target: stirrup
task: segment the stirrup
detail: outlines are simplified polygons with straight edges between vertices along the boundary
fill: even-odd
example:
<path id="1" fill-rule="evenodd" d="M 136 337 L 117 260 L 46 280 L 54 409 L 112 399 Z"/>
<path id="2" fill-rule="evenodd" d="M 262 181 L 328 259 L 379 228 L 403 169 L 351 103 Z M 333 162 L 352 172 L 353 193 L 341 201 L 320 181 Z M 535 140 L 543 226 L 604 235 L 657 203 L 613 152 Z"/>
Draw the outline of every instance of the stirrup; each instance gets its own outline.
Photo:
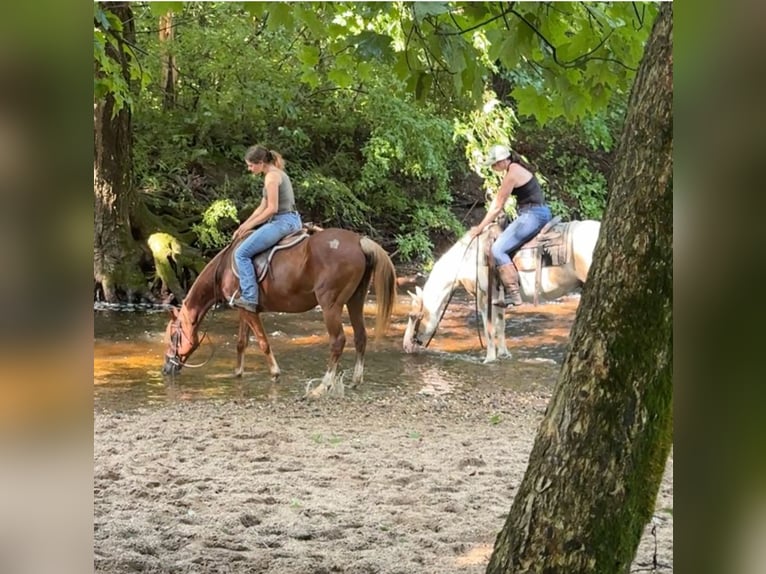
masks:
<path id="1" fill-rule="evenodd" d="M 258 303 L 246 300 L 242 298 L 236 298 L 231 301 L 231 305 L 237 307 L 242 308 L 248 311 L 255 313 L 260 313 L 262 310 L 262 306 Z"/>

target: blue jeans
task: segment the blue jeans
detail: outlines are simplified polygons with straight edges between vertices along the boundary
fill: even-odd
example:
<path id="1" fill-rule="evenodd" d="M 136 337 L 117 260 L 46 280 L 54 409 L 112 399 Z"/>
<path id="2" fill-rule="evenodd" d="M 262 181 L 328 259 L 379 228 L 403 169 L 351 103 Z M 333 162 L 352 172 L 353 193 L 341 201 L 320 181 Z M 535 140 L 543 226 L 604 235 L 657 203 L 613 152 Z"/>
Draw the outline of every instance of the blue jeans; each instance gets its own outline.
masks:
<path id="1" fill-rule="evenodd" d="M 252 258 L 257 254 L 273 246 L 286 236 L 299 230 L 302 225 L 300 216 L 295 211 L 274 215 L 271 219 L 253 231 L 236 249 L 234 256 L 239 276 L 241 298 L 247 301 L 258 303 L 259 295 Z"/>
<path id="2" fill-rule="evenodd" d="M 516 219 L 508 225 L 492 245 L 491 250 L 495 262 L 498 267 L 512 262 L 509 253 L 516 250 L 541 230 L 544 225 L 552 219 L 552 213 L 547 205 L 542 205 L 522 209 Z"/>

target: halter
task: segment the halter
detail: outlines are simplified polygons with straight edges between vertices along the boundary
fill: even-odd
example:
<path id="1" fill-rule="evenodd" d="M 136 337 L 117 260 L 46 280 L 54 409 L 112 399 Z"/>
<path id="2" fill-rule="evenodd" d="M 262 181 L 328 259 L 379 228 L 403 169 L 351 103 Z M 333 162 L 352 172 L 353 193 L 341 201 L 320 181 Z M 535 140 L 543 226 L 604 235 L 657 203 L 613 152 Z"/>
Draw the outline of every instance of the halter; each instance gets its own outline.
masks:
<path id="1" fill-rule="evenodd" d="M 168 362 L 178 367 L 200 368 L 206 365 L 213 357 L 216 351 L 216 347 L 211 340 L 212 349 L 210 357 L 201 363 L 196 364 L 182 363 L 178 352 L 179 346 L 184 339 L 192 344 L 193 340 L 183 331 L 180 312 L 173 323 L 170 339 L 170 345 L 169 352 L 165 352 L 165 357 Z M 215 300 L 219 300 L 219 293 L 222 300 L 226 299 L 225 295 L 220 288 L 218 281 L 222 267 L 228 259 L 224 254 L 228 255 L 234 246 L 242 241 L 241 237 L 238 241 L 234 241 L 230 243 L 221 251 L 217 257 L 219 257 L 213 272 L 213 290 Z M 201 346 L 202 342 L 207 338 L 207 331 L 205 331 L 200 338 L 197 347 Z"/>
<path id="2" fill-rule="evenodd" d="M 217 348 L 213 345 L 210 357 L 202 363 L 196 364 L 182 363 L 178 351 L 181 341 L 184 339 L 193 345 L 193 340 L 184 332 L 181 323 L 181 319 L 180 315 L 175 319 L 170 337 L 170 353 L 165 353 L 166 359 L 172 364 L 178 367 L 199 368 L 205 366 L 213 357 Z M 205 331 L 199 340 L 197 347 L 201 346 L 202 342 L 207 338 L 207 331 Z"/>
<path id="3" fill-rule="evenodd" d="M 415 334 L 412 338 L 413 341 L 424 348 L 428 347 L 433 338 L 454 294 L 454 289 L 453 287 L 441 313 L 434 329 L 424 345 L 417 336 L 418 328 L 423 317 L 423 312 L 418 313 L 416 318 L 414 318 L 414 323 L 413 330 Z M 479 259 L 480 255 L 479 250 L 479 245 L 477 245 L 476 268 L 477 294 L 475 304 L 475 310 L 478 316 L 478 275 Z M 461 257 L 462 260 L 473 242 L 478 237 L 472 237 L 468 243 Z M 484 346 L 478 326 L 477 320 L 477 331 L 481 347 L 484 348 Z M 457 279 L 458 269 L 452 282 L 453 286 Z M 422 298 L 421 300 L 421 309 L 422 307 Z"/>

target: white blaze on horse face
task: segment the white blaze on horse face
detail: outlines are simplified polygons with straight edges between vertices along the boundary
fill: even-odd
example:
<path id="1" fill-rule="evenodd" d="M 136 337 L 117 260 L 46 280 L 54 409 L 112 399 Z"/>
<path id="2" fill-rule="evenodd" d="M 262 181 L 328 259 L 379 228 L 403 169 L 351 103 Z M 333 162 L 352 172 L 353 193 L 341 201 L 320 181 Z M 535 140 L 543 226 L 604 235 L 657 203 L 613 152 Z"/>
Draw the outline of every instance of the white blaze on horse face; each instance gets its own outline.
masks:
<path id="1" fill-rule="evenodd" d="M 340 244 L 339 240 L 335 239 L 332 240 L 328 242 L 328 243 L 331 249 L 337 250 Z"/>
<path id="2" fill-rule="evenodd" d="M 166 327 L 164 336 L 163 340 L 164 344 L 168 346 L 168 348 L 171 344 L 172 330 L 174 323 L 173 319 L 171 319 L 168 323 Z"/>

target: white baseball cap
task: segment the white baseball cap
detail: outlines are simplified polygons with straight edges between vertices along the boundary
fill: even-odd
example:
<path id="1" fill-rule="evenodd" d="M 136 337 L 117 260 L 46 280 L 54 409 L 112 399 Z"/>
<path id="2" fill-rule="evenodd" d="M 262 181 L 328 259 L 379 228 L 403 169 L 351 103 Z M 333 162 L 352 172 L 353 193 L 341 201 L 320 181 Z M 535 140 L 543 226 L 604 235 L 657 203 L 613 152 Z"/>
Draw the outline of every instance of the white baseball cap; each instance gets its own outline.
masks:
<path id="1" fill-rule="evenodd" d="M 502 145 L 495 145 L 490 148 L 487 158 L 484 163 L 484 165 L 490 166 L 499 161 L 509 158 L 511 154 L 510 148 Z"/>

